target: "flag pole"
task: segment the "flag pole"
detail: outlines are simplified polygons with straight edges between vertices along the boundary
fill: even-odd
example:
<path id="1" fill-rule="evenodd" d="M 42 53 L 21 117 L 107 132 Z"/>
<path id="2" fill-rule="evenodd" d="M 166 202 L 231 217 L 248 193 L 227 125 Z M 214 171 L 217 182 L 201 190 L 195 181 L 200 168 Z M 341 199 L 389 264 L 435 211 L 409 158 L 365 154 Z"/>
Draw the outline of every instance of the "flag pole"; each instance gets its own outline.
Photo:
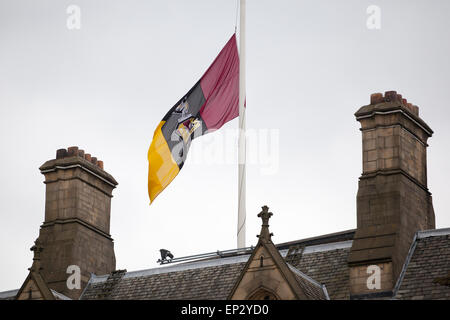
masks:
<path id="1" fill-rule="evenodd" d="M 239 66 L 239 130 L 238 153 L 238 169 L 239 173 L 238 182 L 238 215 L 237 238 L 237 248 L 245 248 L 246 211 L 246 141 L 245 132 L 246 128 L 245 123 L 245 98 L 246 94 L 245 77 L 245 28 L 246 0 L 240 0 L 240 18 L 239 39 L 240 43 L 239 48 L 240 65 Z"/>

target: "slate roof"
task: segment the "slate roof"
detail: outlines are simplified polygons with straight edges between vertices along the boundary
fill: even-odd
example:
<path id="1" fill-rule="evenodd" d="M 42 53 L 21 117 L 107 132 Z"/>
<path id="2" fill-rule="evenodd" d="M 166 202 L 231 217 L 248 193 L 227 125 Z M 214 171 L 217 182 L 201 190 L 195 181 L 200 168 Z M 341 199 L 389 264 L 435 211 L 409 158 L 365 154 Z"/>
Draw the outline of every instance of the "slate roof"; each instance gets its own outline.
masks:
<path id="1" fill-rule="evenodd" d="M 0 300 L 14 300 L 14 299 L 17 294 L 19 290 L 20 289 L 14 289 L 16 290 L 12 290 L 1 292 L 0 293 Z"/>
<path id="2" fill-rule="evenodd" d="M 289 263 L 299 270 L 318 282 L 326 286 L 330 299 L 350 299 L 349 290 L 349 269 L 347 263 L 347 259 L 350 252 L 352 241 L 348 240 L 329 244 L 305 247 L 302 252 L 286 258 Z"/>
<path id="3" fill-rule="evenodd" d="M 245 265 L 245 262 L 231 263 L 215 260 L 216 263 L 225 262 L 219 265 L 202 267 L 203 262 L 194 265 L 167 271 L 163 270 L 152 269 L 134 273 L 126 274 L 110 288 L 107 283 L 111 277 L 92 278 L 92 280 L 83 294 L 81 299 L 86 300 L 106 299 L 111 300 L 126 300 L 130 299 L 135 300 L 169 299 L 204 300 L 226 300 L 232 288 Z M 301 272 L 290 266 L 298 282 L 308 298 L 321 300 L 325 300 L 329 299 L 325 286 L 322 285 Z M 169 268 L 158 268 L 161 269 L 171 269 Z"/>
<path id="4" fill-rule="evenodd" d="M 249 254 L 241 255 L 187 263 L 133 272 L 117 272 L 115 274 L 100 276 L 93 275 L 80 299 L 198 299 L 221 300 L 226 299 L 250 256 Z M 348 271 L 346 259 L 351 246 L 351 240 L 333 242 L 329 241 L 343 240 L 351 238 L 355 232 L 351 231 L 329 235 L 286 243 L 277 246 L 281 255 L 285 258 L 299 283 L 308 297 L 312 299 L 343 299 L 348 298 Z M 302 247 L 302 255 L 288 255 L 289 248 L 298 246 Z"/>
<path id="5" fill-rule="evenodd" d="M 222 300 L 226 299 L 245 264 L 246 260 L 250 256 L 246 255 L 246 259 L 233 258 L 219 259 L 159 268 L 127 273 L 125 273 L 112 289 L 107 288 L 108 277 L 93 277 L 87 286 L 81 298 L 86 300 L 95 299 L 102 299 L 121 300 L 134 299 L 138 300 L 143 299 L 147 300 L 156 299 L 184 299 L 189 300 L 193 299 Z"/>
<path id="6" fill-rule="evenodd" d="M 443 299 L 450 300 L 450 228 L 419 232 L 417 233 L 394 291 L 394 299 Z"/>

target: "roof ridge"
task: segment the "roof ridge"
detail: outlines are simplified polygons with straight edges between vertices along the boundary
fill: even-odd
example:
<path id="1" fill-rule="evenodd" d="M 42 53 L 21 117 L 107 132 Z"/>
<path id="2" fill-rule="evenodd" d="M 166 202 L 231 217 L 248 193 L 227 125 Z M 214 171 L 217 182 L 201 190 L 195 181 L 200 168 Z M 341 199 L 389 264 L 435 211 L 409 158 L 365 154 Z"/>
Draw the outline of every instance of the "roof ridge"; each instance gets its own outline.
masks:
<path id="1" fill-rule="evenodd" d="M 93 280 L 94 280 L 98 277 L 94 274 L 96 273 L 90 273 L 90 277 L 80 296 L 78 299 L 78 300 L 82 300 L 85 293 L 89 287 L 90 284 L 94 282 Z"/>
<path id="2" fill-rule="evenodd" d="M 292 266 L 291 264 L 287 263 L 287 264 L 290 269 L 296 276 L 300 277 L 309 282 L 321 290 L 326 300 L 330 300 L 329 294 L 325 284 L 322 284 L 320 283 L 316 280 L 304 273 L 298 269 Z"/>
<path id="3" fill-rule="evenodd" d="M 348 229 L 350 230 L 341 231 L 327 234 L 318 236 L 315 236 L 307 238 L 290 241 L 281 243 L 274 245 L 278 248 L 281 247 L 281 248 L 304 243 L 313 242 L 311 243 L 317 242 L 321 242 L 319 241 L 324 240 L 342 237 L 347 238 L 344 236 L 350 236 L 350 235 L 355 233 L 357 229 Z M 339 242 L 339 240 L 335 240 L 333 241 L 328 241 L 323 243 L 319 243 L 316 245 L 331 243 L 335 242 Z M 345 241 L 350 239 L 345 239 L 347 240 L 342 240 L 340 241 Z M 311 244 L 309 245 L 313 245 L 315 244 Z"/>
<path id="4" fill-rule="evenodd" d="M 127 271 L 128 270 L 124 269 L 122 270 L 116 270 L 112 272 L 108 275 L 108 277 L 105 282 L 105 286 L 102 290 L 102 292 L 99 296 L 100 299 L 109 299 L 113 293 L 114 293 L 115 289 Z"/>
<path id="5" fill-rule="evenodd" d="M 175 265 L 169 266 L 146 269 L 128 272 L 124 274 L 123 278 L 130 278 L 149 275 L 166 273 L 203 268 L 237 263 L 244 262 L 248 260 L 249 254 L 245 255 L 235 256 L 230 257 L 208 260 L 197 261 Z M 108 275 L 98 277 L 97 275 L 96 279 L 102 278 L 106 279 Z M 92 282 L 96 282 L 95 280 Z"/>
<path id="6" fill-rule="evenodd" d="M 345 240 L 343 241 L 339 241 L 320 244 L 305 246 L 303 251 L 302 254 L 307 254 L 311 253 L 328 251 L 342 249 L 350 248 L 352 245 L 353 240 Z"/>
<path id="7" fill-rule="evenodd" d="M 414 236 L 409 250 L 404 263 L 402 269 L 395 285 L 392 291 L 392 297 L 394 300 L 400 287 L 407 269 L 411 259 L 413 255 L 417 244 L 417 240 L 419 239 L 419 232 L 421 231 L 417 231 Z"/>
<path id="8" fill-rule="evenodd" d="M 50 290 L 54 296 L 62 300 L 72 300 L 72 299 L 61 293 L 56 291 L 57 290 L 50 289 Z"/>
<path id="9" fill-rule="evenodd" d="M 323 289 L 323 285 L 317 281 L 301 271 L 294 267 L 289 263 L 286 263 L 292 271 L 296 274 L 320 288 Z"/>
<path id="10" fill-rule="evenodd" d="M 441 228 L 439 229 L 432 229 L 420 231 L 417 232 L 417 237 L 420 239 L 435 236 L 450 235 L 450 228 Z"/>

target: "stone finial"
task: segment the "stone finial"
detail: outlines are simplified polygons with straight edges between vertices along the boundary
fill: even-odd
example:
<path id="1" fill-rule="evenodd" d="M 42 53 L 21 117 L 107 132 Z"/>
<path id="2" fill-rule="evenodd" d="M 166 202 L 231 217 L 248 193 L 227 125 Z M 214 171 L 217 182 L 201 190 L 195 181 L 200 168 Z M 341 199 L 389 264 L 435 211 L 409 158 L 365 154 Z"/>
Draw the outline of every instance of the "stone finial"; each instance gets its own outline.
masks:
<path id="1" fill-rule="evenodd" d="M 260 239 L 267 240 L 271 240 L 271 236 L 274 234 L 269 232 L 269 220 L 270 218 L 273 214 L 267 210 L 269 210 L 269 206 L 263 206 L 261 211 L 258 215 L 262 220 L 262 225 L 260 235 L 258 236 Z"/>
<path id="2" fill-rule="evenodd" d="M 40 271 L 41 269 L 40 261 L 41 259 L 41 254 L 44 248 L 41 243 L 39 239 L 39 238 L 35 240 L 35 244 L 30 248 L 30 251 L 33 251 L 34 254 L 33 259 L 33 263 L 30 269 L 29 267 L 30 272 L 31 271 Z"/>
<path id="3" fill-rule="evenodd" d="M 33 260 L 40 260 L 41 252 L 43 251 L 43 247 L 39 239 L 39 238 L 35 240 L 35 244 L 29 250 L 34 252 L 34 255 Z"/>

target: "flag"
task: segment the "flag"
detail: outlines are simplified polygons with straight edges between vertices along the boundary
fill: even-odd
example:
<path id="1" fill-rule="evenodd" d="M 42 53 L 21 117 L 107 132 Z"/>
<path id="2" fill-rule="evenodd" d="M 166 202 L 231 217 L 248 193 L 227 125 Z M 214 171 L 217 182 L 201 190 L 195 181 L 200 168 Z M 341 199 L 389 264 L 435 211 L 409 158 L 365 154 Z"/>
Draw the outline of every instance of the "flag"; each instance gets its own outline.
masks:
<path id="1" fill-rule="evenodd" d="M 149 170 L 148 175 L 148 189 L 150 204 L 164 190 L 177 175 L 183 166 L 192 140 L 202 135 L 220 128 L 226 123 L 239 115 L 239 57 L 237 49 L 236 35 L 234 34 L 199 81 L 173 106 L 160 122 L 155 131 L 152 142 L 148 151 Z"/>

